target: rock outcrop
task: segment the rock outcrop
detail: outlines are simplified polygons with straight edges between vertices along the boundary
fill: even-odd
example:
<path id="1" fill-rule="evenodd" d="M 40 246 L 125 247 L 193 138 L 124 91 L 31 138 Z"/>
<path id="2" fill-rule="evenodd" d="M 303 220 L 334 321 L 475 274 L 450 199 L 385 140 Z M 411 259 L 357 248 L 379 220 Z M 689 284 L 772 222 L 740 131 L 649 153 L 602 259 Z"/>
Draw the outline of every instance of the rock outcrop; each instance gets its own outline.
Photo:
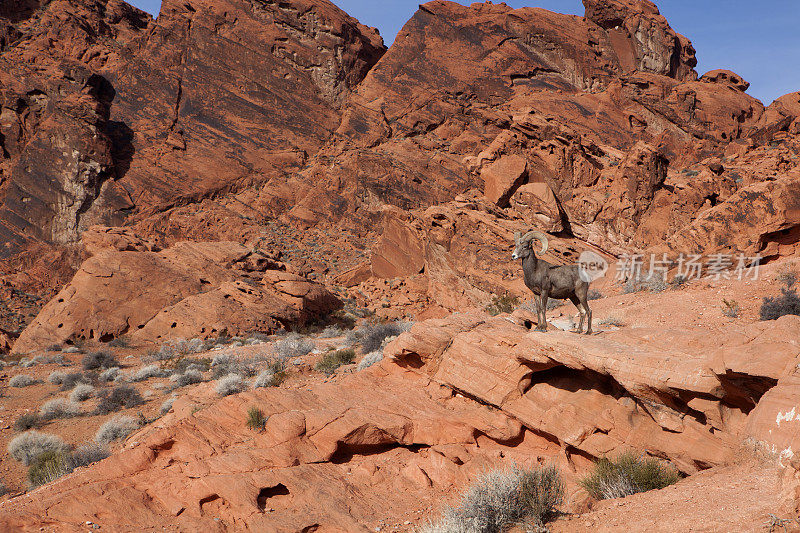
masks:
<path id="1" fill-rule="evenodd" d="M 231 242 L 183 242 L 162 250 L 156 245 L 129 233 L 107 228 L 92 228 L 86 238 L 95 254 L 84 262 L 70 283 L 47 304 L 14 344 L 14 352 L 28 352 L 57 343 L 94 339 L 106 342 L 125 334 L 136 343 L 159 343 L 173 338 L 214 337 L 224 334 L 235 335 L 258 331 L 269 332 L 285 327 L 289 329 L 340 307 L 342 303 L 322 286 L 294 273 L 275 257 Z"/>
<path id="2" fill-rule="evenodd" d="M 563 332 L 536 333 L 525 314 L 496 316 L 464 313 L 418 323 L 387 346 L 383 362 L 360 372 L 344 372 L 324 381 L 300 381 L 275 388 L 257 389 L 218 400 L 210 384 L 199 385 L 175 401 L 171 413 L 129 437 L 123 449 L 105 461 L 77 471 L 34 492 L 0 504 L 0 527 L 23 530 L 44 524 L 65 531 L 90 521 L 106 529 L 128 530 L 159 526 L 179 529 L 296 531 L 306 529 L 364 531 L 407 520 L 421 510 L 434 511 L 431 500 L 450 497 L 487 468 L 514 461 L 527 465 L 556 463 L 568 480 L 568 510 L 584 504 L 586 496 L 573 483 L 595 458 L 634 449 L 668 460 L 688 474 L 728 464 L 741 455 L 744 440 L 775 450 L 775 460 L 788 464 L 796 447 L 796 380 L 800 349 L 793 333 L 800 324 L 799 316 L 745 325 L 725 324 L 712 334 L 703 328 L 676 329 L 648 327 L 608 330 L 589 337 Z M 743 487 L 755 487 L 778 506 L 778 492 L 772 484 L 752 484 L 757 480 L 778 482 L 773 466 L 736 466 Z M 246 428 L 247 409 L 256 406 L 268 417 L 263 432 Z M 725 467 L 682 481 L 694 492 L 709 478 L 725 478 Z M 706 510 L 716 520 L 730 520 L 729 512 Z M 699 350 L 713 334 L 717 348 Z M 787 474 L 784 493 L 793 491 L 792 476 Z"/>

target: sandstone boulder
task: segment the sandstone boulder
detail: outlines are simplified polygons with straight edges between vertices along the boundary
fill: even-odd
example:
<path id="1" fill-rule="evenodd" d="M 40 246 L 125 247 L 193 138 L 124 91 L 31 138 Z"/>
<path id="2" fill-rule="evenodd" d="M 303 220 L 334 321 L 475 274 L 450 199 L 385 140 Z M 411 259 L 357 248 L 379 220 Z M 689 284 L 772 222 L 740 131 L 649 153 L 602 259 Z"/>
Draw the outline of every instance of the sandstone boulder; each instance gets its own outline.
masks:
<path id="1" fill-rule="evenodd" d="M 269 268 L 287 269 L 261 252 L 255 252 L 233 242 L 179 243 L 162 251 L 137 250 L 141 243 L 136 237 L 117 232 L 100 231 L 111 248 L 95 254 L 84 262 L 70 283 L 47 304 L 32 323 L 23 331 L 14 346 L 14 352 L 28 352 L 55 343 L 71 342 L 76 339 L 93 339 L 105 341 L 127 334 L 136 342 L 162 342 L 172 338 L 211 337 L 226 333 L 235 335 L 255 331 L 273 331 L 281 327 L 292 327 L 335 308 L 341 303 L 321 286 L 295 274 Z M 90 233 L 93 244 L 99 243 L 96 231 Z"/>

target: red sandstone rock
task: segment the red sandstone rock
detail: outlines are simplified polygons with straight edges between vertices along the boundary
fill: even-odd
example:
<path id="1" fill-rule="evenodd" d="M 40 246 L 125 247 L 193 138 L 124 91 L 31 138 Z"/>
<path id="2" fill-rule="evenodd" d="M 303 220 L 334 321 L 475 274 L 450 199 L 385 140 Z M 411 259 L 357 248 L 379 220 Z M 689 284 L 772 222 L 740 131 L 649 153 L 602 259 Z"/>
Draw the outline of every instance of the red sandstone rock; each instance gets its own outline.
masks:
<path id="1" fill-rule="evenodd" d="M 231 242 L 180 243 L 161 251 L 151 251 L 133 236 L 117 233 L 116 237 L 122 237 L 123 251 L 118 251 L 121 239 L 110 239 L 106 251 L 98 251 L 82 265 L 71 282 L 45 306 L 39 315 L 21 334 L 14 346 L 15 352 L 27 352 L 80 338 L 107 341 L 127 333 L 134 342 L 163 342 L 167 339 L 217 336 L 223 333 L 236 334 L 254 331 L 273 331 L 283 326 L 298 324 L 335 308 L 340 302 L 322 287 L 298 275 L 269 268 L 286 268 L 263 254 Z M 94 232 L 108 237 L 111 232 L 99 229 Z"/>

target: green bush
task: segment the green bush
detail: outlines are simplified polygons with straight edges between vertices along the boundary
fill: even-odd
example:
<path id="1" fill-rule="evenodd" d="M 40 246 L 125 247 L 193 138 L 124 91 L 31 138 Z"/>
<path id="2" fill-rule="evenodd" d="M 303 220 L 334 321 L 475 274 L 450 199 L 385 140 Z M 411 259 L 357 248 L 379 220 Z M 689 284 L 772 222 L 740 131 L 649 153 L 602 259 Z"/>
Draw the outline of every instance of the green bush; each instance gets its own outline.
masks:
<path id="1" fill-rule="evenodd" d="M 621 454 L 615 462 L 603 457 L 595 463 L 592 473 L 578 482 L 592 496 L 597 499 L 607 499 L 623 497 L 637 493 L 656 489 L 660 489 L 675 483 L 681 478 L 674 468 L 665 465 L 657 459 L 638 456 L 631 452 Z"/>
<path id="2" fill-rule="evenodd" d="M 53 481 L 58 478 L 71 472 L 74 468 L 72 457 L 70 453 L 64 450 L 56 451 L 51 450 L 38 455 L 29 465 L 27 476 L 31 487 L 36 487 Z"/>
<path id="3" fill-rule="evenodd" d="M 248 411 L 246 424 L 249 429 L 254 430 L 261 431 L 264 429 L 267 419 L 263 412 L 257 407 L 251 407 Z"/>
<path id="4" fill-rule="evenodd" d="M 319 360 L 315 366 L 316 370 L 330 375 L 334 373 L 336 369 L 343 365 L 354 363 L 355 353 L 354 349 L 342 349 L 344 350 L 331 351 L 323 355 L 323 357 Z"/>
<path id="5" fill-rule="evenodd" d="M 492 316 L 495 316 L 502 313 L 512 313 L 519 305 L 519 298 L 515 296 L 506 294 L 502 296 L 494 296 L 491 303 L 484 309 Z"/>

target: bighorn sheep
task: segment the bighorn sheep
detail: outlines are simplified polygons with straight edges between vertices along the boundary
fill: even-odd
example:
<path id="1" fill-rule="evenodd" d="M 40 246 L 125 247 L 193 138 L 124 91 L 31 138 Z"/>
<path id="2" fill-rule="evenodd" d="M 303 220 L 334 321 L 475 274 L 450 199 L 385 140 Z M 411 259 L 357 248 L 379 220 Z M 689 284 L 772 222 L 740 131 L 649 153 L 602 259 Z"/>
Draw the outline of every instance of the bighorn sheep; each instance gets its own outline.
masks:
<path id="1" fill-rule="evenodd" d="M 592 334 L 592 314 L 588 304 L 588 296 L 589 282 L 581 278 L 577 264 L 557 266 L 537 258 L 532 246 L 532 240 L 539 240 L 542 246 L 540 256 L 548 250 L 548 239 L 543 233 L 532 231 L 522 236 L 520 232 L 515 234 L 515 248 L 511 259 L 522 259 L 522 263 L 525 285 L 534 293 L 537 306 L 537 312 L 538 322 L 537 331 L 547 331 L 546 315 L 547 298 L 564 299 L 569 298 L 578 309 L 580 313 L 580 322 L 577 330 L 579 334 L 583 328 L 584 319 L 588 319 L 586 334 Z"/>

